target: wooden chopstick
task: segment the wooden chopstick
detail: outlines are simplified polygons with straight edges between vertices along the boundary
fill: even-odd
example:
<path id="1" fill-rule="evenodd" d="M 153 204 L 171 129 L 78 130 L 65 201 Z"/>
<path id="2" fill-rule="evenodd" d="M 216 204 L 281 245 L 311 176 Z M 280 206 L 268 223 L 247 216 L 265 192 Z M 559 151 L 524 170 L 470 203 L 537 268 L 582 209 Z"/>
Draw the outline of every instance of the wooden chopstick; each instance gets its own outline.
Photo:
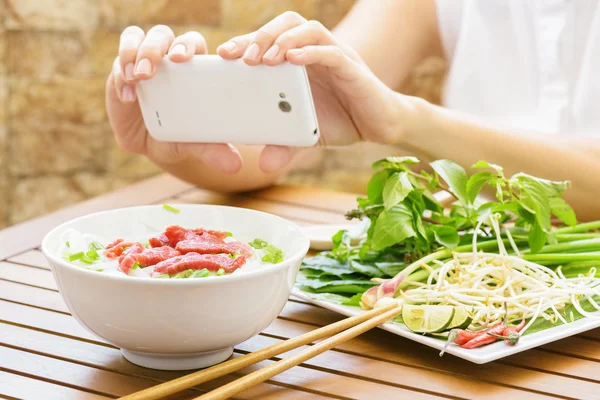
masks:
<path id="1" fill-rule="evenodd" d="M 245 355 L 214 366 L 155 386 L 120 398 L 120 400 L 156 400 L 223 376 L 296 348 L 335 334 L 357 325 L 372 318 L 382 315 L 391 310 L 397 311 L 397 304 L 390 304 L 389 306 L 378 308 L 356 316 L 348 318 L 312 331 L 302 335 Z M 384 321 L 393 317 L 385 317 Z"/>
<path id="2" fill-rule="evenodd" d="M 240 378 L 232 382 L 210 392 L 196 398 L 193 400 L 216 400 L 227 399 L 236 394 L 246 389 L 264 381 L 276 375 L 326 351 L 355 337 L 375 327 L 400 314 L 402 308 L 395 303 L 385 308 L 381 308 L 387 311 L 319 343 L 312 346 L 308 349 L 290 357 L 281 360 L 269 366 L 256 371 Z"/>

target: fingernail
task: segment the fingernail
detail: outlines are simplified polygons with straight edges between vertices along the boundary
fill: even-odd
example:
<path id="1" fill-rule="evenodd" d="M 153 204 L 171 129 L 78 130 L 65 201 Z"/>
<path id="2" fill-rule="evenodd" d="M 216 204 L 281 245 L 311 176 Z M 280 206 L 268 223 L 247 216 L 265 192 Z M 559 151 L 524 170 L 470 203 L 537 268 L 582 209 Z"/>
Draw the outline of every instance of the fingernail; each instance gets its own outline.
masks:
<path id="1" fill-rule="evenodd" d="M 252 60 L 256 60 L 258 56 L 260 50 L 259 46 L 255 43 L 252 43 L 247 49 L 244 55 L 244 59 Z"/>
<path id="2" fill-rule="evenodd" d="M 294 56 L 298 56 L 304 53 L 306 51 L 302 48 L 298 49 L 295 49 L 289 50 L 289 53 Z"/>
<path id="3" fill-rule="evenodd" d="M 126 80 L 130 81 L 135 79 L 134 72 L 134 64 L 132 63 L 128 63 L 125 67 L 125 76 Z"/>
<path id="4" fill-rule="evenodd" d="M 172 48 L 171 51 L 171 55 L 186 55 L 186 49 L 185 45 L 181 44 L 178 44 Z"/>
<path id="5" fill-rule="evenodd" d="M 123 87 L 122 92 L 122 99 L 125 101 L 129 102 L 133 102 L 135 99 L 135 97 L 131 86 L 126 85 L 126 86 Z"/>
<path id="6" fill-rule="evenodd" d="M 218 47 L 225 49 L 226 51 L 231 52 L 235 51 L 235 50 L 237 46 L 235 42 L 231 41 L 225 43 Z"/>
<path id="7" fill-rule="evenodd" d="M 143 59 L 138 62 L 135 72 L 137 73 L 135 74 L 142 74 L 147 75 L 151 74 L 152 68 L 151 61 L 147 59 Z"/>
<path id="8" fill-rule="evenodd" d="M 273 60 L 279 53 L 280 49 L 278 45 L 276 44 L 272 45 L 262 58 L 269 60 Z"/>

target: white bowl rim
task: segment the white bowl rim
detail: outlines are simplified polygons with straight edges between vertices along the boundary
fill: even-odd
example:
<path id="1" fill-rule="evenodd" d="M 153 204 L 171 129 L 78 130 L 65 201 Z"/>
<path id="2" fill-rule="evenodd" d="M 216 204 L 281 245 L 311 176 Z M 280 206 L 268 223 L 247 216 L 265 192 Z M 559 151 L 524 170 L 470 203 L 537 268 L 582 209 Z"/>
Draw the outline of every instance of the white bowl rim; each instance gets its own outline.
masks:
<path id="1" fill-rule="evenodd" d="M 301 250 L 285 258 L 283 262 L 271 265 L 267 265 L 263 268 L 253 270 L 241 273 L 218 276 L 212 276 L 199 279 L 156 279 L 133 276 L 125 276 L 105 274 L 77 266 L 67 262 L 48 249 L 48 239 L 65 225 L 76 222 L 81 219 L 87 218 L 101 214 L 122 210 L 140 209 L 163 208 L 163 205 L 149 205 L 124 207 L 105 210 L 81 216 L 64 222 L 54 228 L 45 235 L 41 244 L 41 252 L 54 263 L 77 273 L 89 274 L 90 277 L 94 276 L 98 279 L 104 279 L 128 282 L 132 284 L 170 285 L 174 284 L 185 285 L 207 285 L 217 282 L 233 282 L 245 280 L 247 278 L 256 277 L 274 272 L 280 269 L 288 268 L 290 263 L 294 263 L 299 258 L 303 258 L 310 249 L 310 240 L 298 225 L 293 222 L 279 216 L 265 212 L 241 207 L 205 204 L 183 204 L 169 203 L 169 205 L 178 208 L 209 208 L 232 209 L 245 210 L 243 211 L 258 214 L 281 220 L 290 225 L 300 236 L 304 242 Z"/>

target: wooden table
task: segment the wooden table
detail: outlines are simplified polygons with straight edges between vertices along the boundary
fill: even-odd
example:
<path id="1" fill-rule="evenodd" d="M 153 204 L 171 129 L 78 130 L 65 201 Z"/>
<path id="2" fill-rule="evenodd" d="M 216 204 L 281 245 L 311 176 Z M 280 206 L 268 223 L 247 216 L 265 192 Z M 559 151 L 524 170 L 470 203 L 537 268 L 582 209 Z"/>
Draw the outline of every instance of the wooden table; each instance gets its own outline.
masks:
<path id="1" fill-rule="evenodd" d="M 343 212 L 354 206 L 355 196 L 321 190 L 283 186 L 242 196 L 226 196 L 200 190 L 168 176 L 163 175 L 31 221 L 0 231 L 0 292 L 0 398 L 53 399 L 102 399 L 119 397 L 176 377 L 183 373 L 151 370 L 136 366 L 124 360 L 118 349 L 85 331 L 70 315 L 58 292 L 47 263 L 38 248 L 45 233 L 56 225 L 74 217 L 110 208 L 156 203 L 201 203 L 233 205 L 267 211 L 292 220 L 301 225 L 343 222 Z M 240 394 L 238 398 L 283 399 L 399 399 L 465 398 L 474 399 L 534 399 L 553 398 L 600 399 L 600 329 L 485 365 L 475 365 L 450 356 L 440 358 L 437 351 L 380 330 L 370 332 Z M 234 358 L 341 319 L 337 314 L 291 298 L 278 319 L 261 334 L 236 347 Z M 256 369 L 258 366 L 193 389 L 174 398 L 191 398 Z"/>

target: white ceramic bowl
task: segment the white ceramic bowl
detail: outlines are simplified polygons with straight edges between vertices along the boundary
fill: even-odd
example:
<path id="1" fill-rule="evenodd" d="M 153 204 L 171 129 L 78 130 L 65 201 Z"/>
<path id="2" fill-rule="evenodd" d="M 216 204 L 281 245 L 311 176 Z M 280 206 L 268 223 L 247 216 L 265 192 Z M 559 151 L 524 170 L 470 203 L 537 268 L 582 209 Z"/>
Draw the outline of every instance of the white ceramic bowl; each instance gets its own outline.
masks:
<path id="1" fill-rule="evenodd" d="M 180 370 L 206 367 L 223 361 L 231 355 L 234 346 L 259 333 L 275 319 L 285 304 L 292 289 L 300 265 L 309 248 L 309 238 L 294 224 L 277 216 L 246 209 L 208 205 L 173 205 L 182 211 L 177 214 L 167 211 L 161 206 L 145 206 L 119 209 L 92 214 L 64 223 L 47 234 L 42 243 L 42 250 L 49 261 L 60 291 L 71 313 L 82 326 L 121 349 L 125 358 L 136 364 L 154 369 Z M 232 232 L 237 240 L 248 242 L 258 237 L 278 247 L 283 251 L 285 259 L 282 263 L 226 276 L 170 280 L 110 275 L 88 270 L 67 263 L 57 252 L 61 235 L 67 229 L 74 228 L 83 233 L 93 233 L 109 240 L 121 237 L 150 236 L 170 225 L 179 225 L 189 228 L 201 227 Z"/>

